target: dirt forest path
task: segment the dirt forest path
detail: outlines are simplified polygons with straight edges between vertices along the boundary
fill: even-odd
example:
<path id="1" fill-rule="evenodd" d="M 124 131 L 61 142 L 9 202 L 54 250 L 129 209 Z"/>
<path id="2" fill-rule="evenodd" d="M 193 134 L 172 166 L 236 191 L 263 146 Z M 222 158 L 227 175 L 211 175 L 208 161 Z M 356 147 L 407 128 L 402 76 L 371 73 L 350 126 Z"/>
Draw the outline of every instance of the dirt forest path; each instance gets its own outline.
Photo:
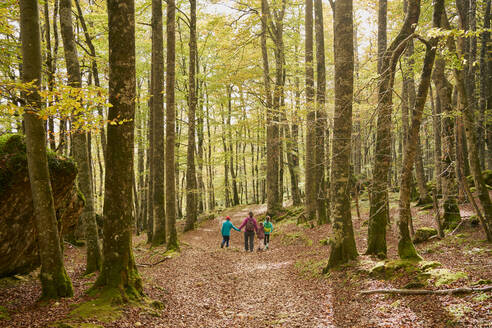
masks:
<path id="1" fill-rule="evenodd" d="M 244 240 L 243 233 L 232 231 L 230 249 L 219 249 L 220 237 L 219 228 L 222 218 L 216 218 L 201 225 L 197 230 L 181 235 L 182 251 L 180 255 L 155 267 L 140 270 L 142 276 L 148 280 L 145 285 L 149 293 L 165 301 L 166 309 L 161 318 L 155 318 L 153 325 L 158 326 L 189 327 L 262 327 L 277 326 L 300 327 L 331 327 L 327 303 L 327 293 L 313 280 L 304 279 L 296 274 L 294 267 L 298 254 L 285 251 L 274 238 L 271 242 L 271 249 L 265 252 L 256 252 L 258 239 L 255 238 L 255 253 L 244 252 Z M 250 209 L 257 215 L 265 210 L 265 206 L 255 206 L 227 213 L 238 228 Z"/>

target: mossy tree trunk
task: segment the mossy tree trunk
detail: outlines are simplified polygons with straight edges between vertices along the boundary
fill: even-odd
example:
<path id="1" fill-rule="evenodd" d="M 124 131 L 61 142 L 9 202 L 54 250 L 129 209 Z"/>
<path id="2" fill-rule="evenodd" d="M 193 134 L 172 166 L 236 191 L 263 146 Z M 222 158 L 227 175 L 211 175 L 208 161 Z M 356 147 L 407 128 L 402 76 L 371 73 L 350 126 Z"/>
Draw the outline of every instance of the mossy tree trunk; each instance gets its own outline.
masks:
<path id="1" fill-rule="evenodd" d="M 151 160 L 152 160 L 153 176 L 151 183 L 153 183 L 152 193 L 153 217 L 153 222 L 152 245 L 155 246 L 166 243 L 166 222 L 164 196 L 164 118 L 163 97 L 164 79 L 163 46 L 162 0 L 152 0 L 152 98 L 153 130 L 153 150 Z"/>
<path id="2" fill-rule="evenodd" d="M 169 237 L 167 244 L 167 249 L 178 249 L 178 243 L 176 227 L 176 198 L 175 175 L 175 141 L 176 121 L 175 98 L 175 42 L 175 17 L 176 5 L 174 0 L 168 0 L 167 5 L 167 19 L 166 34 L 167 38 L 166 67 L 166 147 L 165 161 L 166 167 L 165 173 L 166 183 L 166 211 L 167 225 Z"/>
<path id="3" fill-rule="evenodd" d="M 313 0 L 306 0 L 305 11 L 305 83 L 306 105 L 307 114 L 306 121 L 306 135 L 305 158 L 305 208 L 307 221 L 316 219 L 317 201 L 318 182 L 316 179 L 316 159 L 315 155 L 316 139 L 316 131 L 315 127 L 316 121 L 316 115 L 314 103 L 314 81 L 313 58 Z"/>
<path id="4" fill-rule="evenodd" d="M 317 200 L 317 214 L 318 224 L 324 224 L 329 222 L 329 218 L 327 215 L 326 204 L 327 206 L 326 195 L 325 166 L 325 132 L 330 133 L 326 128 L 327 122 L 327 117 L 325 105 L 326 87 L 326 76 L 325 57 L 324 36 L 323 9 L 321 0 L 314 0 L 315 24 L 316 54 L 317 78 L 316 103 L 316 138 L 315 149 L 316 171 L 316 180 L 318 181 Z"/>
<path id="5" fill-rule="evenodd" d="M 480 111 L 482 119 L 492 112 L 492 46 L 490 29 L 491 25 L 491 18 L 492 14 L 491 7 L 491 0 L 487 0 L 486 3 L 482 4 L 484 10 L 483 17 L 483 30 L 480 36 L 481 43 L 480 60 Z M 484 120 L 483 133 L 484 142 L 486 142 L 487 146 L 486 162 L 488 170 L 492 170 L 492 122 L 489 120 Z"/>
<path id="6" fill-rule="evenodd" d="M 84 197 L 85 201 L 84 209 L 82 213 L 82 220 L 85 232 L 87 258 L 86 259 L 86 273 L 90 273 L 100 270 L 102 260 L 94 208 L 94 201 L 92 183 L 92 177 L 89 160 L 88 149 L 87 135 L 85 131 L 75 131 L 73 138 L 73 154 L 78 167 L 78 186 Z M 72 25 L 72 15 L 71 0 L 60 0 L 60 24 L 65 56 L 65 60 L 68 76 L 68 82 L 71 87 L 78 88 L 82 87 L 82 80 Z M 81 113 L 75 113 L 78 117 Z"/>
<path id="7" fill-rule="evenodd" d="M 461 219 L 457 201 L 458 187 L 456 179 L 456 155 L 455 151 L 454 124 L 455 119 L 453 115 L 452 98 L 452 86 L 445 76 L 445 60 L 442 58 L 437 58 L 433 74 L 433 79 L 443 115 L 442 122 L 442 142 L 441 171 L 440 173 L 441 179 L 443 199 L 443 222 L 442 224 L 444 229 L 453 229 L 459 223 Z"/>
<path id="8" fill-rule="evenodd" d="M 197 183 L 195 171 L 195 116 L 197 105 L 196 80 L 195 76 L 197 52 L 196 27 L 196 0 L 190 0 L 190 44 L 189 51 L 188 100 L 188 134 L 187 157 L 186 186 L 186 220 L 185 231 L 193 229 L 194 225 L 197 220 Z"/>
<path id="9" fill-rule="evenodd" d="M 22 79 L 24 83 L 33 82 L 33 90 L 26 95 L 26 105 L 24 119 L 26 138 L 28 168 L 35 214 L 35 221 L 41 265 L 40 279 L 42 286 L 42 297 L 47 299 L 73 296 L 73 291 L 71 282 L 65 270 L 60 242 L 49 174 L 46 148 L 44 123 L 36 113 L 40 108 L 41 100 L 38 91 L 41 86 L 41 50 L 38 3 L 36 0 L 20 0 L 20 28 L 22 59 Z"/>
<path id="10" fill-rule="evenodd" d="M 485 218 L 482 223 L 483 228 L 489 242 L 492 242 L 492 203 L 481 172 L 476 132 L 475 126 L 474 109 L 473 104 L 468 102 L 467 90 L 465 80 L 465 72 L 457 68 L 453 70 L 458 92 L 458 108 L 463 114 L 462 120 L 464 125 L 468 151 L 468 158 L 472 175 L 480 202 L 482 206 Z M 462 55 L 466 52 L 466 46 L 464 38 L 459 38 L 457 50 L 454 42 L 448 42 L 448 47 L 451 53 L 457 56 Z M 459 24 L 460 28 L 466 27 L 465 14 L 460 6 L 464 6 L 462 0 L 457 2 L 460 17 Z M 443 16 L 445 29 L 450 29 L 449 23 L 446 16 Z"/>
<path id="11" fill-rule="evenodd" d="M 266 139 L 267 167 L 267 212 L 272 216 L 277 214 L 282 207 L 282 197 L 279 193 L 283 192 L 279 186 L 279 169 L 282 159 L 280 154 L 281 142 L 280 138 L 279 123 L 281 109 L 281 105 L 284 92 L 284 55 L 283 32 L 283 20 L 285 11 L 286 1 L 283 0 L 279 9 L 273 9 L 275 15 L 271 16 L 268 0 L 262 0 L 261 5 L 262 39 L 261 39 L 265 86 L 267 109 L 267 134 Z M 273 96 L 271 96 L 269 77 L 268 55 L 267 51 L 266 42 L 267 33 L 269 33 L 274 44 L 275 70 L 275 83 L 273 92 Z"/>
<path id="12" fill-rule="evenodd" d="M 132 251 L 132 230 L 133 226 L 132 205 L 134 126 L 136 86 L 135 69 L 135 15 L 134 0 L 107 0 L 109 34 L 109 101 L 112 105 L 108 116 L 109 120 L 119 120 L 121 124 L 113 125 L 107 124 L 107 151 L 106 166 L 111 169 L 106 170 L 105 183 L 104 216 L 104 245 L 103 252 L 104 256 L 102 270 L 94 286 L 109 290 L 115 290 L 124 301 L 130 298 L 140 298 L 142 294 L 142 282 L 139 276 Z"/>
<path id="13" fill-rule="evenodd" d="M 410 199 L 411 189 L 411 180 L 412 170 L 417 152 L 419 133 L 424 107 L 429 89 L 434 61 L 436 53 L 436 47 L 438 42 L 438 38 L 432 38 L 426 45 L 426 51 L 420 80 L 419 84 L 409 132 L 408 142 L 405 145 L 401 176 L 399 207 L 399 219 L 398 223 L 399 229 L 398 255 L 403 259 L 421 259 L 416 250 L 411 239 L 408 226 L 411 219 Z M 433 27 L 440 28 L 440 18 L 444 8 L 444 0 L 437 0 L 434 5 L 433 22 Z"/>
<path id="14" fill-rule="evenodd" d="M 398 34 L 388 48 L 382 59 L 380 80 L 378 87 L 378 102 L 377 113 L 378 111 L 375 157 L 373 167 L 373 179 L 371 189 L 369 226 L 368 235 L 368 247 L 366 254 L 378 255 L 386 258 L 387 249 L 386 244 L 386 226 L 389 221 L 388 186 L 388 177 L 391 160 L 391 134 L 392 90 L 394 82 L 394 78 L 396 65 L 405 47 L 405 41 L 415 30 L 420 14 L 420 0 L 408 0 L 408 8 L 403 26 Z"/>
<path id="15" fill-rule="evenodd" d="M 332 241 L 328 265 L 324 271 L 354 259 L 358 256 L 353 230 L 350 206 L 350 195 L 351 189 L 350 182 L 351 168 L 350 164 L 351 152 L 352 114 L 354 61 L 352 0 L 336 0 L 334 11 L 334 47 L 335 69 L 335 106 L 333 128 L 332 154 L 336 154 L 333 160 L 331 169 L 331 197 L 333 225 Z"/>

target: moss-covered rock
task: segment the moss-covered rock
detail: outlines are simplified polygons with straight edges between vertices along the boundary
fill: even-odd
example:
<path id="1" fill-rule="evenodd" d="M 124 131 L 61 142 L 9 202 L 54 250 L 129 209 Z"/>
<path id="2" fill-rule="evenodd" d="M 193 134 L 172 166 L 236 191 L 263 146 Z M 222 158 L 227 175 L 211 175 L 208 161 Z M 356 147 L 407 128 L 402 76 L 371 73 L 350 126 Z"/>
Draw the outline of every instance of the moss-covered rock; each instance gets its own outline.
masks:
<path id="1" fill-rule="evenodd" d="M 427 227 L 421 227 L 416 230 L 415 233 L 413 240 L 413 241 L 415 244 L 420 243 L 426 241 L 431 237 L 435 235 L 437 235 L 437 230 L 433 228 Z"/>
<path id="2" fill-rule="evenodd" d="M 462 272 L 453 272 L 447 269 L 441 268 L 437 269 L 431 269 L 426 271 L 434 281 L 435 286 L 438 287 L 444 285 L 450 284 L 460 279 L 467 278 L 467 277 L 466 273 Z"/>
<path id="3" fill-rule="evenodd" d="M 34 212 L 28 172 L 25 141 L 23 136 L 16 134 L 9 134 L 0 136 L 0 259 L 0 277 L 21 273 L 27 273 L 39 265 L 39 257 L 35 240 L 34 221 Z M 83 201 L 79 198 L 75 184 L 75 180 L 77 172 L 76 165 L 72 160 L 58 156 L 54 152 L 48 151 L 48 159 L 53 197 L 60 231 L 64 234 L 77 223 L 83 206 Z"/>
<path id="4" fill-rule="evenodd" d="M 369 274 L 374 277 L 386 279 L 390 279 L 396 274 L 400 272 L 403 273 L 411 273 L 418 272 L 419 268 L 416 261 L 408 260 L 389 260 L 385 261 L 381 261 L 379 262 L 369 270 Z"/>

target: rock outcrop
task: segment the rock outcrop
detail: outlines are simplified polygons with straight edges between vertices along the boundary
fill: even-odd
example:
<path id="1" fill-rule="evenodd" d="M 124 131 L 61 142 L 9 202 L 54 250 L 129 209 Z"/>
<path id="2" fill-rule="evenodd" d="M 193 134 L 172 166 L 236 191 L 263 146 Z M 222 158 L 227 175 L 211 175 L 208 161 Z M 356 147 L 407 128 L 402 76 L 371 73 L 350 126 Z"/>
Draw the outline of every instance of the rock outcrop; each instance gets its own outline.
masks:
<path id="1" fill-rule="evenodd" d="M 21 135 L 12 134 L 0 136 L 0 260 L 0 277 L 16 274 L 28 273 L 40 265 L 38 253 L 31 191 L 27 167 L 26 149 L 24 139 Z M 72 160 L 58 156 L 52 152 L 48 152 L 48 158 L 51 183 L 58 222 L 61 235 L 65 234 L 76 225 L 83 207 L 83 199 L 77 191 L 75 183 L 77 172 L 76 165 Z"/>

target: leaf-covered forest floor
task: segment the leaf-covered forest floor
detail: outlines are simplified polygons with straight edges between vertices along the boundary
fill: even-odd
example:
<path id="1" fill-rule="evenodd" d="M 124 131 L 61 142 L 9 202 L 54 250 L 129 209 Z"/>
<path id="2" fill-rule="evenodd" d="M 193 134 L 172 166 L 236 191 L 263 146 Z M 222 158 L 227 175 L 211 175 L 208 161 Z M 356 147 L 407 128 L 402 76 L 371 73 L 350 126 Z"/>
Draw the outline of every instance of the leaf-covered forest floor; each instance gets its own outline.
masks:
<path id="1" fill-rule="evenodd" d="M 442 240 L 435 239 L 416 245 L 428 268 L 422 269 L 408 263 L 392 262 L 381 272 L 382 262 L 368 256 L 361 255 L 356 263 L 352 263 L 326 275 L 320 273 L 327 262 L 329 247 L 325 241 L 330 232 L 330 226 L 297 225 L 295 219 L 287 218 L 276 224 L 270 250 L 263 252 L 245 253 L 242 233 L 232 231 L 230 249 L 219 249 L 221 239 L 219 228 L 223 215 L 230 215 L 237 226 L 251 209 L 258 214 L 266 210 L 263 205 L 239 207 L 225 211 L 218 218 L 200 223 L 198 229 L 180 236 L 180 253 L 165 253 L 165 247 L 149 248 L 143 235 L 134 238 L 134 249 L 147 300 L 146 304 L 132 304 L 124 307 L 94 302 L 85 293 L 95 279 L 95 275 L 83 277 L 85 250 L 65 244 L 65 262 L 76 292 L 73 298 L 43 303 L 37 302 L 41 292 L 35 271 L 29 275 L 0 281 L 0 327 L 492 327 L 492 293 L 435 296 L 361 295 L 360 290 L 383 288 L 401 288 L 410 282 L 423 284 L 420 288 L 435 289 L 469 286 L 479 281 L 489 284 L 492 277 L 492 245 L 486 243 L 480 228 L 466 225 L 457 233 Z M 367 239 L 368 200 L 361 198 L 361 220 L 353 213 L 358 250 L 362 255 L 365 250 Z M 425 211 L 414 208 L 415 227 L 433 226 L 432 209 Z M 388 257 L 397 260 L 397 231 L 394 220 L 388 232 Z M 396 195 L 392 195 L 391 211 L 393 220 L 397 215 Z M 468 205 L 462 205 L 461 210 L 463 216 L 469 216 L 473 213 Z M 255 237 L 255 249 L 258 241 Z"/>

